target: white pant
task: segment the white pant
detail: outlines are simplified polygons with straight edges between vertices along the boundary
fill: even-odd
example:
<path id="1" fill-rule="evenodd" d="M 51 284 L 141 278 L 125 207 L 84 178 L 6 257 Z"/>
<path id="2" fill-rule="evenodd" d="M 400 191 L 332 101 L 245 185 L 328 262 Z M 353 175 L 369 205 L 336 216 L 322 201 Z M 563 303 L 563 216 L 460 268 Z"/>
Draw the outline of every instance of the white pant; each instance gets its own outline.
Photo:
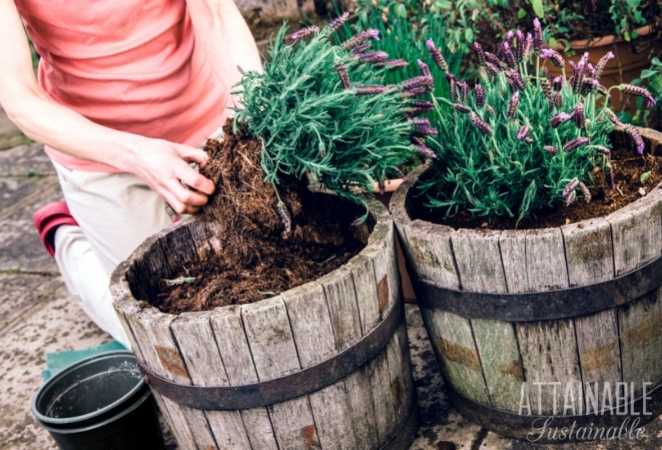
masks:
<path id="1" fill-rule="evenodd" d="M 54 162 L 65 200 L 70 210 L 80 227 L 63 226 L 58 229 L 55 236 L 55 258 L 69 291 L 80 303 L 83 309 L 98 326 L 124 345 L 129 346 L 122 326 L 113 309 L 109 286 L 111 273 L 118 264 L 129 256 L 134 249 L 145 239 L 161 230 L 172 222 L 163 199 L 135 176 L 127 174 L 113 174 L 70 170 Z"/>

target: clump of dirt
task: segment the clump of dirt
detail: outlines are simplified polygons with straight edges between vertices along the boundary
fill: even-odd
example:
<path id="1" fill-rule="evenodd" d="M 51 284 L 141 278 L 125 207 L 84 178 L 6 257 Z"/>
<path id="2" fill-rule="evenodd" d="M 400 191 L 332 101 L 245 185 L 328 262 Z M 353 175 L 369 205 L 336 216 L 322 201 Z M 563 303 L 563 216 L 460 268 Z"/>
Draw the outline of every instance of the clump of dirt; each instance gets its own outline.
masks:
<path id="1" fill-rule="evenodd" d="M 254 302 L 267 298 L 321 276 L 339 267 L 361 250 L 363 244 L 355 234 L 358 230 L 350 226 L 361 209 L 331 197 L 309 192 L 305 184 L 295 179 L 282 179 L 277 191 L 272 184 L 266 181 L 260 163 L 262 144 L 240 130 L 234 135 L 231 125 L 226 125 L 224 141 L 209 140 L 206 147 L 210 160 L 200 172 L 214 182 L 217 188 L 197 220 L 211 222 L 223 245 L 221 251 L 200 264 L 183 268 L 178 280 L 183 280 L 179 284 L 163 283 L 153 303 L 163 311 L 172 313 L 206 310 L 221 306 Z"/>
<path id="2" fill-rule="evenodd" d="M 583 202 L 580 195 L 576 203 L 569 207 L 561 206 L 557 208 L 539 212 L 536 216 L 525 220 L 516 225 L 516 219 L 506 218 L 498 218 L 489 220 L 464 213 L 446 219 L 440 210 L 427 208 L 422 203 L 422 197 L 412 198 L 408 208 L 411 216 L 432 222 L 444 224 L 457 228 L 520 229 L 535 229 L 558 226 L 607 215 L 635 201 L 648 193 L 662 181 L 662 148 L 652 149 L 647 148 L 643 156 L 636 155 L 631 146 L 625 139 L 615 139 L 612 154 L 612 165 L 614 172 L 614 187 L 612 188 L 609 175 L 598 169 L 594 172 L 595 182 L 591 189 L 592 198 L 590 203 Z"/>

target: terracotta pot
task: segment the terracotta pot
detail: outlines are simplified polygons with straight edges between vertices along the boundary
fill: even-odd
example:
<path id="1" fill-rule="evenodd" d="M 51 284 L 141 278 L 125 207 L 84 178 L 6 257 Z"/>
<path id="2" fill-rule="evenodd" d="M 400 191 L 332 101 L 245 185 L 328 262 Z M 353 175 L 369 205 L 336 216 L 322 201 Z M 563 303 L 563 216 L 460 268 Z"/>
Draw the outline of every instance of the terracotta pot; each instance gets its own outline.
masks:
<path id="1" fill-rule="evenodd" d="M 596 64 L 607 52 L 612 51 L 616 57 L 607 64 L 600 81 L 607 88 L 623 83 L 628 83 L 639 77 L 642 70 L 650 65 L 653 58 L 662 54 L 656 30 L 653 24 L 636 29 L 639 38 L 629 43 L 614 35 L 610 35 L 592 39 L 571 41 L 571 50 L 565 56 L 569 61 L 577 62 L 585 52 L 589 52 L 589 59 L 592 64 Z M 634 99 L 624 98 L 618 92 L 614 92 L 611 105 L 613 110 L 630 109 L 636 107 Z M 549 64 L 550 72 L 557 74 L 561 72 L 553 65 Z"/>

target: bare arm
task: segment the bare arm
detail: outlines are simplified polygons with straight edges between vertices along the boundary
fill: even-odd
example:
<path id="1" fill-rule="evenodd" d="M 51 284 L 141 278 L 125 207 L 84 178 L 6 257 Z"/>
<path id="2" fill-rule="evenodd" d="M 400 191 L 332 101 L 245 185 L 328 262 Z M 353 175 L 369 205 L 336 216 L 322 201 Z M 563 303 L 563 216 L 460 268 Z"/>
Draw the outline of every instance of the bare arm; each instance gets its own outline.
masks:
<path id="1" fill-rule="evenodd" d="M 240 69 L 244 71 L 261 71 L 262 67 L 257 46 L 249 28 L 233 0 L 187 0 L 188 7 L 196 34 L 197 41 L 203 46 L 218 77 L 230 87 L 234 87 L 241 79 Z"/>
<path id="2" fill-rule="evenodd" d="M 161 195 L 177 212 L 193 212 L 207 201 L 207 195 L 213 191 L 213 184 L 190 167 L 186 162 L 193 161 L 204 164 L 206 155 L 204 151 L 191 147 L 114 130 L 94 123 L 74 111 L 51 100 L 39 86 L 33 71 L 29 46 L 20 18 L 13 0 L 0 0 L 0 63 L 3 68 L 3 74 L 0 78 L 0 104 L 14 123 L 30 138 L 46 144 L 75 157 L 104 163 L 138 176 Z"/>

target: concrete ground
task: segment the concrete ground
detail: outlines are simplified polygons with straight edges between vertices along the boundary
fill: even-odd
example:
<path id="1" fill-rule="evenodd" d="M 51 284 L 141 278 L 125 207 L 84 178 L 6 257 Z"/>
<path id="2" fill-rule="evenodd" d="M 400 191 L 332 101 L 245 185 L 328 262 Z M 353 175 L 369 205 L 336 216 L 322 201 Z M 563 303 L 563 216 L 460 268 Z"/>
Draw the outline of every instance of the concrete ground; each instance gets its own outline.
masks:
<path id="1" fill-rule="evenodd" d="M 33 421 L 30 412 L 30 398 L 40 383 L 46 353 L 68 349 L 80 349 L 105 342 L 110 339 L 89 321 L 67 293 L 53 261 L 42 248 L 32 228 L 31 217 L 36 207 L 59 197 L 57 179 L 40 145 L 29 143 L 0 113 L 0 390 L 0 450 L 48 450 L 56 448 L 48 434 Z M 553 446 L 541 446 L 505 439 L 463 419 L 448 403 L 437 363 L 433 354 L 417 308 L 408 306 L 409 330 L 422 425 L 412 449 L 421 450 L 462 450 L 585 449 L 662 449 L 662 419 L 658 418 L 646 428 L 647 438 L 639 442 L 615 442 L 607 444 L 592 444 Z"/>

